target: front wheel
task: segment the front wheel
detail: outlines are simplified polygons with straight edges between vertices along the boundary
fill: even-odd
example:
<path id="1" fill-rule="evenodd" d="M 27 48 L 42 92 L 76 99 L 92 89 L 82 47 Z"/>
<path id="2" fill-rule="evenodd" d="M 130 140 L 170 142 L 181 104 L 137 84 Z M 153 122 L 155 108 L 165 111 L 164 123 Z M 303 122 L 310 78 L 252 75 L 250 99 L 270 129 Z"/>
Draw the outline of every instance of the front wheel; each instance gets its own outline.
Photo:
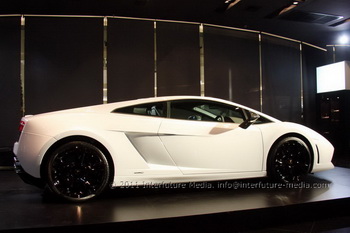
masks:
<path id="1" fill-rule="evenodd" d="M 307 144 L 303 140 L 298 137 L 291 136 L 278 141 L 272 148 L 270 152 L 268 160 L 267 167 L 268 176 L 275 180 L 279 182 L 286 183 L 296 183 L 301 181 L 303 177 L 309 173 L 311 165 L 311 155 L 310 150 Z"/>
<path id="2" fill-rule="evenodd" d="M 77 202 L 84 201 L 95 197 L 102 193 L 108 186 L 110 178 L 110 169 L 108 161 L 106 157 L 102 151 L 94 145 L 83 141 L 71 141 L 59 147 L 50 154 L 46 166 L 46 170 L 47 184 L 51 191 L 66 200 Z"/>

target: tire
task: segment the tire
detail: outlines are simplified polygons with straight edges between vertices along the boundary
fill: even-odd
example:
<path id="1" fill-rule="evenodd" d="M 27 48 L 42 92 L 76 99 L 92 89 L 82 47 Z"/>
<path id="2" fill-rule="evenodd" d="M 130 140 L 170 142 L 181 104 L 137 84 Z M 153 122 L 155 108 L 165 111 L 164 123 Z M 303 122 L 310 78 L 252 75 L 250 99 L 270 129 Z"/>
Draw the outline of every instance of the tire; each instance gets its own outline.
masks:
<path id="1" fill-rule="evenodd" d="M 267 168 L 267 172 L 269 177 L 278 182 L 285 183 L 299 183 L 309 172 L 311 167 L 311 163 L 312 159 L 309 147 L 304 140 L 298 137 L 290 136 L 280 140 L 275 143 L 270 151 L 268 159 Z"/>
<path id="2" fill-rule="evenodd" d="M 59 147 L 50 154 L 46 164 L 46 172 L 47 184 L 49 188 L 53 193 L 66 200 L 76 202 L 82 202 L 94 198 L 102 193 L 108 186 L 110 179 L 110 165 L 104 153 L 94 145 L 83 141 L 71 141 Z"/>

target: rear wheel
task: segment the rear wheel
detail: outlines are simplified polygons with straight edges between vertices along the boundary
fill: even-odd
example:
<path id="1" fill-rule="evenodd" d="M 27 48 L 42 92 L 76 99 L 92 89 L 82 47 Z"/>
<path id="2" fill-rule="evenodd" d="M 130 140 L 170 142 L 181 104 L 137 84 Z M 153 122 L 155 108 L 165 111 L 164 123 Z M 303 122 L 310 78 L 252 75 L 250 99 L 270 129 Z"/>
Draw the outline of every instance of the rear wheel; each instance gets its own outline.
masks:
<path id="1" fill-rule="evenodd" d="M 280 140 L 274 145 L 270 152 L 268 160 L 267 168 L 268 176 L 279 182 L 286 183 L 295 183 L 299 182 L 309 173 L 311 165 L 311 155 L 310 150 L 307 144 L 303 140 L 298 137 L 290 136 L 292 137 L 287 137 Z"/>
<path id="2" fill-rule="evenodd" d="M 67 200 L 76 202 L 85 201 L 95 197 L 102 193 L 108 186 L 110 178 L 110 169 L 108 161 L 106 157 L 102 151 L 94 145 L 83 141 L 71 141 L 59 147 L 50 154 L 46 166 L 47 164 L 46 170 L 47 184 L 51 191 L 61 197 Z"/>

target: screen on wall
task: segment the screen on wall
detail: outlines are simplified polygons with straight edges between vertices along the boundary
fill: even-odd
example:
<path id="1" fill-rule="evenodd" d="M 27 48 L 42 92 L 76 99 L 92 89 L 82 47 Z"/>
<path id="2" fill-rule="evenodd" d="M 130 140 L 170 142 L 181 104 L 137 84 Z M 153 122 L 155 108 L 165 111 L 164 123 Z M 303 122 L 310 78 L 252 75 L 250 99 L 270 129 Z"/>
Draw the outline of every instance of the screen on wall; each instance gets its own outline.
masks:
<path id="1" fill-rule="evenodd" d="M 321 93 L 334 91 L 350 89 L 350 62 L 348 61 L 344 61 L 336 63 L 319 67 L 318 66 L 316 72 L 317 82 L 317 93 Z"/>

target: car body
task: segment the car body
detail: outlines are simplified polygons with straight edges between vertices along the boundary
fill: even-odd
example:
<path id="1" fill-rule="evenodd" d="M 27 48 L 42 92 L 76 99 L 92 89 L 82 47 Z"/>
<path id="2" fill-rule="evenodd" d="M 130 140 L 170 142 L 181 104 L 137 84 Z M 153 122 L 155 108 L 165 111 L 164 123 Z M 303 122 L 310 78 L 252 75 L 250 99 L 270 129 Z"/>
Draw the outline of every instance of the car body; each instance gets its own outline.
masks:
<path id="1" fill-rule="evenodd" d="M 23 117 L 20 126 L 20 139 L 14 144 L 15 164 L 18 174 L 28 183 L 47 186 L 56 194 L 70 201 L 84 201 L 99 195 L 107 188 L 148 184 L 211 181 L 237 179 L 269 176 L 280 182 L 299 182 L 303 175 L 333 168 L 332 159 L 334 148 L 324 137 L 312 130 L 299 124 L 280 121 L 272 117 L 247 107 L 217 98 L 193 96 L 170 96 L 149 98 L 71 109 Z"/>

